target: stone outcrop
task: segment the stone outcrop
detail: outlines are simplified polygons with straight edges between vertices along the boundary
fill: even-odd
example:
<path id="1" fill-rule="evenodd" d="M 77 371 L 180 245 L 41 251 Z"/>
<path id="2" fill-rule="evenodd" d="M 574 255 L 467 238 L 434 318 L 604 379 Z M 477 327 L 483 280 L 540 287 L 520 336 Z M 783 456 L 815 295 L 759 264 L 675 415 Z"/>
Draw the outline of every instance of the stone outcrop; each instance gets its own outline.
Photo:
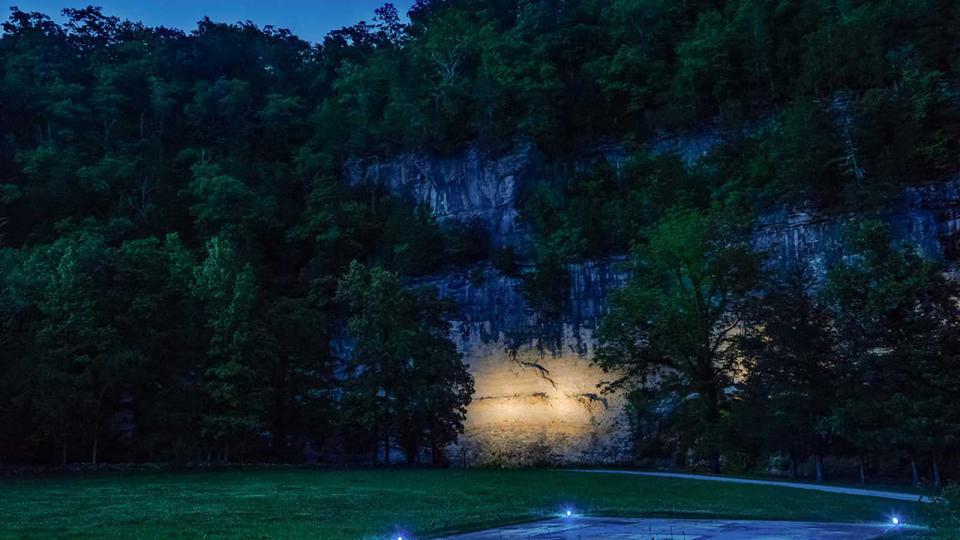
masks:
<path id="1" fill-rule="evenodd" d="M 571 286 L 565 312 L 559 316 L 546 316 L 532 309 L 524 298 L 521 279 L 502 275 L 487 264 L 468 273 L 451 272 L 421 280 L 418 284 L 436 287 L 441 296 L 455 300 L 460 308 L 452 335 L 475 377 L 476 393 L 468 414 L 465 437 L 450 455 L 458 463 L 508 466 L 541 463 L 605 463 L 623 461 L 629 456 L 629 426 L 623 415 L 622 396 L 602 394 L 597 385 L 606 375 L 590 364 L 594 345 L 593 335 L 609 291 L 622 285 L 626 275 L 621 267 L 621 258 L 570 265 Z"/>
<path id="2" fill-rule="evenodd" d="M 768 263 L 775 268 L 783 268 L 795 264 L 805 265 L 814 277 L 822 277 L 832 261 L 842 256 L 843 234 L 845 227 L 852 222 L 868 217 L 879 219 L 888 223 L 895 242 L 911 246 L 921 255 L 928 258 L 955 261 L 960 253 L 960 178 L 949 178 L 939 181 L 905 188 L 895 202 L 882 210 L 864 210 L 860 212 L 826 213 L 815 209 L 783 210 L 761 216 L 754 231 L 752 243 L 755 249 L 766 254 Z"/>
<path id="3" fill-rule="evenodd" d="M 593 337 L 608 291 L 622 284 L 625 278 L 618 258 L 570 265 L 571 285 L 566 310 L 562 315 L 547 317 L 531 308 L 524 297 L 521 278 L 501 274 L 490 265 L 447 272 L 419 280 L 417 284 L 435 287 L 441 296 L 455 300 L 459 308 L 452 335 L 476 379 L 476 394 L 469 410 L 465 436 L 450 453 L 454 463 L 511 466 L 538 463 L 591 463 L 624 461 L 628 456 L 628 430 L 620 396 L 601 394 L 597 386 L 604 374 L 590 363 L 594 341 Z M 352 184 L 371 183 L 428 206 L 440 220 L 480 219 L 489 231 L 494 247 L 512 247 L 521 257 L 530 250 L 530 234 L 520 218 L 517 204 L 524 185 L 548 174 L 570 174 L 601 158 L 618 165 L 626 158 L 621 146 L 600 147 L 570 163 L 548 166 L 540 152 L 527 145 L 510 154 L 490 158 L 474 148 L 453 156 L 439 157 L 426 154 L 405 154 L 390 160 L 355 160 L 348 163 L 344 174 Z"/>
<path id="4" fill-rule="evenodd" d="M 451 459 L 458 464 L 518 465 L 540 463 L 610 463 L 629 459 L 629 424 L 624 414 L 622 396 L 601 394 L 596 385 L 607 376 L 591 364 L 595 332 L 609 293 L 627 279 L 619 258 L 570 265 L 569 300 L 561 316 L 546 317 L 532 309 L 525 299 L 520 278 L 503 275 L 489 265 L 444 272 L 417 281 L 435 288 L 460 306 L 453 335 L 476 379 L 476 392 L 461 443 L 451 449 Z M 546 175 L 570 174 L 603 157 L 619 168 L 628 153 L 617 145 L 597 148 L 566 164 L 549 164 L 532 145 L 522 145 L 510 154 L 490 158 L 475 148 L 453 156 L 407 154 L 384 160 L 353 160 L 344 172 L 351 183 L 373 183 L 429 206 L 440 219 L 482 219 L 496 247 L 513 246 L 519 254 L 529 253 L 530 236 L 520 217 L 517 205 L 525 185 Z M 840 256 L 843 227 L 864 213 L 827 214 L 813 209 L 776 211 L 761 217 L 753 234 L 753 245 L 768 254 L 769 265 L 782 268 L 800 261 L 821 278 L 830 262 Z M 914 246 L 925 256 L 953 259 L 960 253 L 960 179 L 950 179 L 907 189 L 891 208 L 875 215 L 889 222 L 896 239 Z M 650 145 L 655 152 L 675 152 L 690 164 L 724 139 L 718 130 L 705 130 L 686 137 L 665 138 Z"/>
<path id="5" fill-rule="evenodd" d="M 491 158 L 476 148 L 451 156 L 438 156 L 422 153 L 409 153 L 385 160 L 369 159 L 348 161 L 345 172 L 348 182 L 355 184 L 368 184 L 381 186 L 396 194 L 409 197 L 418 203 L 428 205 L 439 219 L 471 220 L 480 219 L 490 232 L 495 247 L 526 246 L 527 233 L 519 218 L 517 204 L 522 185 L 542 173 L 544 158 L 532 145 L 527 144 L 506 155 Z"/>

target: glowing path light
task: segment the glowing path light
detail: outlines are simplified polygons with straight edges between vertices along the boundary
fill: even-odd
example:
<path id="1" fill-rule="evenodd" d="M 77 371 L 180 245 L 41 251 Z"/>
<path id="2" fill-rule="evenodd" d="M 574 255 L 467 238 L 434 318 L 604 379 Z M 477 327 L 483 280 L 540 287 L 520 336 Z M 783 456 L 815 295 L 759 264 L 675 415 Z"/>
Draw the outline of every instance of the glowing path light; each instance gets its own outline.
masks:
<path id="1" fill-rule="evenodd" d="M 900 525 L 900 521 L 899 517 L 895 517 L 897 516 L 893 517 L 892 516 L 891 523 L 894 525 L 892 526 L 896 526 Z"/>

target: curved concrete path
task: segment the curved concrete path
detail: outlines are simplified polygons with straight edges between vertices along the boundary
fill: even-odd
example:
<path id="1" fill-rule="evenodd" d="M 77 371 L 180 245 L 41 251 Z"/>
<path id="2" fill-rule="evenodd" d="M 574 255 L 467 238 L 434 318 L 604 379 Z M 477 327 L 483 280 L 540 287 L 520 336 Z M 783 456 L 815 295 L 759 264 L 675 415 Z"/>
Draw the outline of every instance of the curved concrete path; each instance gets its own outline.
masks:
<path id="1" fill-rule="evenodd" d="M 612 474 L 619 474 L 643 476 L 687 479 L 770 486 L 794 488 L 811 490 L 850 495 L 877 497 L 896 500 L 919 502 L 933 502 L 932 498 L 925 495 L 834 486 L 793 482 L 762 480 L 680 473 L 635 471 L 610 469 L 566 469 L 567 471 L 579 473 Z"/>
<path id="2" fill-rule="evenodd" d="M 501 540 L 508 539 L 541 540 L 751 540 L 806 540 L 815 539 L 838 540 L 866 540 L 880 537 L 891 530 L 891 526 L 879 524 L 812 523 L 808 522 L 726 520 L 690 520 L 650 518 L 606 518 L 575 517 L 555 519 L 500 528 L 448 537 L 449 540 Z"/>

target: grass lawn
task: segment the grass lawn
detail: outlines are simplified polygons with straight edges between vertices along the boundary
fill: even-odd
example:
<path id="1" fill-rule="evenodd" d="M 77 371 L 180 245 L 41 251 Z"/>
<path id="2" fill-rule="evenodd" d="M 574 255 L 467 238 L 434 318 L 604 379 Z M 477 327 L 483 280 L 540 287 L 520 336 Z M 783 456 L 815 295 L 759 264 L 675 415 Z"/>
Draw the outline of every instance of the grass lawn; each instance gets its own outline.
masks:
<path id="1" fill-rule="evenodd" d="M 779 482 L 800 483 L 877 491 L 885 491 L 930 496 L 938 495 L 932 488 L 922 486 L 918 488 L 906 483 L 876 482 L 861 483 L 847 480 L 835 480 L 829 479 L 824 482 L 818 482 L 814 479 L 804 477 L 791 479 L 787 476 L 778 476 L 758 474 L 730 474 L 689 471 L 693 474 L 726 478 L 750 479 Z M 635 470 L 641 472 L 664 472 L 660 470 L 645 468 L 617 467 L 618 469 L 629 470 Z M 585 469 L 603 469 L 602 465 L 593 467 L 581 467 Z M 681 473 L 686 471 L 680 470 Z"/>
<path id="2" fill-rule="evenodd" d="M 723 517 L 829 521 L 881 521 L 893 511 L 916 523 L 917 504 L 795 489 L 619 475 L 587 474 L 545 470 L 496 471 L 474 470 L 334 470 L 281 468 L 205 472 L 105 474 L 0 479 L 0 538 L 173 538 L 384 538 L 402 530 L 406 537 L 420 538 L 552 516 L 567 504 L 589 515 Z"/>

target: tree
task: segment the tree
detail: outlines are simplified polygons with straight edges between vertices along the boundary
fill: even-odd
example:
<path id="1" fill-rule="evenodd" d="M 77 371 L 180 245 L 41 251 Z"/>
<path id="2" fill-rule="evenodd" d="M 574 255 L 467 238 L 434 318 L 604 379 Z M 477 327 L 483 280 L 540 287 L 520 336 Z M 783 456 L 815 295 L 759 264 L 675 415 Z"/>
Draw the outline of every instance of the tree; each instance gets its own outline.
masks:
<path id="1" fill-rule="evenodd" d="M 118 391 L 124 383 L 123 378 L 140 355 L 122 345 L 107 313 L 108 296 L 100 293 L 106 285 L 106 270 L 113 253 L 104 243 L 103 238 L 89 233 L 80 233 L 35 249 L 8 280 L 14 301 L 24 307 L 30 306 L 36 311 L 29 325 L 32 343 L 26 348 L 33 360 L 17 390 L 16 400 L 29 402 L 38 427 L 37 436 L 58 446 L 61 462 L 66 463 L 70 457 L 70 444 L 79 441 L 89 444 L 91 462 L 96 464 L 104 420 L 108 416 Z"/>
<path id="2" fill-rule="evenodd" d="M 331 347 L 331 334 L 333 325 L 329 323 L 329 306 L 308 295 L 303 297 L 276 297 L 265 307 L 263 316 L 267 342 L 262 346 L 270 352 L 263 370 L 267 378 L 260 382 L 265 405 L 265 428 L 270 432 L 273 451 L 277 458 L 285 462 L 302 459 L 304 446 L 310 441 L 319 447 L 335 432 L 335 397 L 336 389 Z"/>
<path id="3" fill-rule="evenodd" d="M 198 441 L 202 438 L 199 413 L 206 395 L 195 385 L 197 370 L 206 363 L 209 344 L 201 305 L 191 292 L 195 259 L 175 232 L 163 238 L 152 237 L 127 241 L 119 247 L 116 271 L 117 284 L 120 289 L 119 312 L 115 318 L 117 329 L 125 342 L 137 346 L 142 356 L 141 365 L 125 374 L 126 385 L 135 403 L 134 411 L 137 434 L 132 446 L 144 454 L 180 462 L 197 456 Z"/>
<path id="4" fill-rule="evenodd" d="M 197 225 L 208 234 L 214 234 L 221 231 L 234 235 L 254 231 L 258 227 L 269 223 L 271 213 L 275 211 L 272 199 L 260 197 L 240 180 L 224 173 L 221 167 L 214 163 L 199 160 L 191 169 L 194 177 L 188 188 L 198 202 L 189 208 L 195 216 Z"/>
<path id="5" fill-rule="evenodd" d="M 822 428 L 835 402 L 837 367 L 835 363 L 832 321 L 824 306 L 818 303 L 811 292 L 813 284 L 801 268 L 793 268 L 782 278 L 772 280 L 764 287 L 765 295 L 754 303 L 737 346 L 743 355 L 745 376 L 739 381 L 734 413 L 740 435 L 760 450 L 768 452 L 784 452 L 790 459 L 790 478 L 796 478 L 798 464 L 812 455 L 816 458 L 818 482 L 823 480 L 822 458 L 828 449 L 829 440 Z"/>
<path id="6" fill-rule="evenodd" d="M 854 181 L 854 176 L 845 177 L 841 166 L 843 149 L 836 120 L 832 115 L 817 104 L 797 100 L 781 112 L 772 130 L 757 136 L 757 150 L 745 153 L 748 161 L 746 168 L 751 184 L 774 203 L 795 203 L 812 200 L 825 207 L 833 206 L 842 200 L 844 184 Z"/>
<path id="7" fill-rule="evenodd" d="M 631 277 L 625 288 L 613 296 L 610 312 L 602 321 L 599 331 L 596 363 L 615 378 L 605 386 L 607 390 L 656 387 L 663 380 L 671 383 L 677 406 L 675 413 L 686 416 L 689 427 L 687 441 L 709 459 L 712 470 L 719 470 L 722 413 L 727 407 L 727 396 L 737 364 L 735 332 L 742 325 L 745 307 L 751 292 L 757 284 L 760 260 L 751 251 L 744 236 L 738 233 L 734 222 L 719 209 L 709 211 L 679 210 L 671 212 L 648 231 L 646 242 L 635 249 Z"/>
<path id="8" fill-rule="evenodd" d="M 722 117 L 726 101 L 735 94 L 738 81 L 745 79 L 731 58 L 731 29 L 719 12 L 705 10 L 697 19 L 695 28 L 690 37 L 677 45 L 678 67 L 675 80 L 679 87 L 675 92 L 680 96 L 688 96 L 697 113 L 698 99 L 704 99 L 711 108 L 711 112 L 718 112 Z"/>
<path id="9" fill-rule="evenodd" d="M 52 446 L 72 459 L 97 453 L 97 460 L 188 460 L 213 455 L 296 461 L 314 456 L 314 443 L 338 441 L 340 396 L 330 341 L 342 333 L 336 282 L 355 259 L 405 278 L 486 262 L 524 281 L 530 307 L 552 316 L 566 313 L 570 263 L 649 248 L 645 232 L 677 208 L 706 210 L 713 201 L 736 201 L 763 214 L 783 203 L 850 211 L 882 209 L 903 186 L 945 177 L 957 169 L 959 110 L 956 91 L 960 3 L 941 0 L 899 2 L 600 0 L 419 0 L 406 23 L 390 5 L 314 44 L 274 27 L 201 20 L 192 31 L 156 28 L 114 17 L 94 7 L 65 10 L 61 19 L 11 8 L 0 37 L 0 319 L 0 428 L 3 459 L 49 462 Z M 406 151 L 424 155 L 469 152 L 492 163 L 529 144 L 538 157 L 515 163 L 538 174 L 514 176 L 515 185 L 534 185 L 517 209 L 531 230 L 532 245 L 491 248 L 484 227 L 439 220 L 387 186 L 356 186 L 344 178 L 350 157 L 367 163 Z M 917 446 L 919 466 L 958 447 L 952 442 L 956 395 L 945 384 L 924 394 L 891 394 L 890 414 L 850 395 L 828 422 L 833 452 L 846 452 L 855 438 L 886 457 Z M 669 434 L 686 447 L 715 448 L 716 434 L 708 436 L 688 371 L 664 368 L 657 392 L 635 397 L 634 409 L 652 417 L 671 409 Z M 412 385 L 391 429 L 395 441 L 411 448 L 430 439 L 422 402 L 449 402 L 436 410 L 457 411 L 458 392 L 422 398 Z M 955 355 L 948 327 L 940 327 L 938 351 L 909 356 L 911 367 L 946 374 Z M 610 140 L 634 153 L 633 160 L 604 162 Z M 441 442 L 458 431 L 455 413 L 435 429 Z M 859 365 L 860 343 L 840 347 L 851 369 Z M 720 425 L 730 426 L 730 397 L 719 392 Z M 465 184 L 467 198 L 511 199 Z M 429 341 L 442 365 L 454 365 L 446 345 Z M 729 387 L 729 375 L 725 374 L 704 390 Z M 675 309 L 678 322 L 696 318 L 685 307 Z M 664 280 L 649 290 L 682 291 Z M 878 444 L 897 439 L 898 449 Z M 465 385 L 451 374 L 449 386 Z"/>
<path id="10" fill-rule="evenodd" d="M 397 275 L 376 267 L 369 270 L 355 260 L 338 283 L 337 299 L 349 309 L 348 332 L 355 343 L 344 368 L 343 401 L 345 420 L 379 439 L 384 447 L 383 461 L 389 464 L 391 447 L 395 439 L 402 445 L 408 462 L 416 461 L 421 443 L 428 440 L 434 465 L 444 463 L 443 448 L 463 432 L 463 423 L 473 391 L 473 382 L 454 343 L 449 339 L 448 306 L 438 300 L 433 292 L 411 290 L 402 286 Z"/>
<path id="11" fill-rule="evenodd" d="M 956 356 L 958 332 L 960 290 L 945 276 L 939 264 L 922 258 L 910 247 L 895 245 L 885 225 L 876 221 L 865 221 L 848 228 L 846 241 L 852 255 L 829 270 L 825 296 L 833 313 L 841 337 L 839 345 L 843 394 L 834 411 L 834 429 L 837 434 L 849 439 L 860 452 L 888 453 L 894 449 L 909 457 L 914 484 L 919 483 L 918 460 L 927 455 L 938 483 L 941 454 L 957 440 L 960 430 L 954 398 L 960 371 Z"/>
<path id="12" fill-rule="evenodd" d="M 264 390 L 257 388 L 263 351 L 260 347 L 262 331 L 256 318 L 257 290 L 252 267 L 241 260 L 227 238 L 215 235 L 207 244 L 207 257 L 193 270 L 192 293 L 203 306 L 205 323 L 209 331 L 208 362 L 198 374 L 200 385 L 206 396 L 202 417 L 203 437 L 220 447 L 222 461 L 229 461 L 231 444 L 235 445 L 261 425 L 262 411 L 261 394 Z"/>

